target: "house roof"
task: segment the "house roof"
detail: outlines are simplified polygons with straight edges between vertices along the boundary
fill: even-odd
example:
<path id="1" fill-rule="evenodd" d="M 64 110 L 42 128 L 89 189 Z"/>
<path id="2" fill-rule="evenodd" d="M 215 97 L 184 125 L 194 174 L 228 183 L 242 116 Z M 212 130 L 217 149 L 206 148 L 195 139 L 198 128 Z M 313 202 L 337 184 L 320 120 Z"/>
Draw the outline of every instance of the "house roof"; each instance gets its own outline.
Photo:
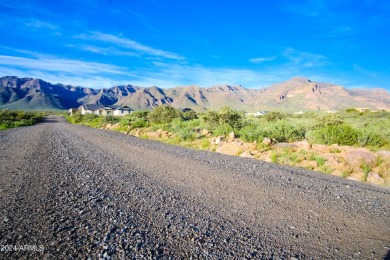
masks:
<path id="1" fill-rule="evenodd" d="M 103 108 L 103 105 L 89 104 L 85 104 L 81 106 L 86 110 L 90 110 L 92 111 L 100 109 L 102 106 Z"/>
<path id="2" fill-rule="evenodd" d="M 129 110 L 133 111 L 132 110 L 130 107 L 126 106 L 117 106 L 115 109 Z"/>
<path id="3" fill-rule="evenodd" d="M 131 108 L 127 106 L 109 105 L 105 105 L 89 104 L 85 104 L 81 106 L 86 110 L 90 110 L 93 111 L 101 109 L 109 109 L 118 110 L 116 109 L 128 110 L 132 111 L 132 109 Z"/>

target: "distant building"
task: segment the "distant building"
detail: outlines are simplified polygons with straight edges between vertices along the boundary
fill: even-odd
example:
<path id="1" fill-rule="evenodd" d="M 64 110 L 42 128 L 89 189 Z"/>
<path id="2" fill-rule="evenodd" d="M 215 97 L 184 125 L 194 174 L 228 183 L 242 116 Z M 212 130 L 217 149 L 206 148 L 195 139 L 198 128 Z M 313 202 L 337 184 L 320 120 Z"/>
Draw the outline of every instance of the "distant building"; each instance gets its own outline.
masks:
<path id="1" fill-rule="evenodd" d="M 255 117 L 263 116 L 269 112 L 267 111 L 259 111 L 253 114 Z"/>
<path id="2" fill-rule="evenodd" d="M 81 105 L 78 109 L 82 115 L 91 114 L 101 115 L 106 116 L 104 115 L 123 116 L 132 113 L 133 111 L 130 107 L 126 106 L 113 106 L 115 105 L 108 106 L 104 105 L 88 104 L 84 104 L 86 105 Z"/>
<path id="3" fill-rule="evenodd" d="M 302 115 L 305 113 L 302 111 L 298 111 L 293 113 L 295 114 L 293 115 Z"/>
<path id="4" fill-rule="evenodd" d="M 369 108 L 354 108 L 361 113 L 367 112 L 370 111 Z"/>

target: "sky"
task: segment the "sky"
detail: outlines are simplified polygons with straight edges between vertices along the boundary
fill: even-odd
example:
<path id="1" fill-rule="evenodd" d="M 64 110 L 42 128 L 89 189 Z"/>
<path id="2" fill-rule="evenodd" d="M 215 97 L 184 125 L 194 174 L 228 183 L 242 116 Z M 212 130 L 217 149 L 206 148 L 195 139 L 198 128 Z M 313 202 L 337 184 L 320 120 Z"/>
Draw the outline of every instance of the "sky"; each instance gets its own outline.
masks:
<path id="1" fill-rule="evenodd" d="M 316 81 L 332 83 L 350 88 L 368 88 L 381 87 L 390 91 L 390 0 L 299 0 L 295 1 L 279 0 L 270 1 L 254 0 L 233 1 L 227 0 L 204 1 L 148 0 L 0 0 L 0 76 L 9 75 L 38 78 L 54 83 L 60 83 L 86 87 L 98 88 L 129 84 L 143 87 L 158 86 L 164 88 L 193 85 L 204 87 L 226 84 L 231 85 L 240 85 L 247 88 L 260 88 L 288 80 L 298 75 Z"/>

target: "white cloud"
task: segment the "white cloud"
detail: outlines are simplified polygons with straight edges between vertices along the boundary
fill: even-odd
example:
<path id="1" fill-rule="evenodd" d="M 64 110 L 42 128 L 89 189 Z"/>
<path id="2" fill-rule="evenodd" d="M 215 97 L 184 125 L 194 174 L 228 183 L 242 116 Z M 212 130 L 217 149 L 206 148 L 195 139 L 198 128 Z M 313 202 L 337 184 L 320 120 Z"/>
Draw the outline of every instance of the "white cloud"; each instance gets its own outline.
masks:
<path id="1" fill-rule="evenodd" d="M 178 54 L 171 52 L 166 51 L 157 49 L 137 42 L 133 40 L 99 32 L 92 32 L 88 34 L 82 34 L 75 37 L 86 40 L 90 40 L 107 43 L 113 44 L 117 46 L 122 47 L 136 51 L 145 54 L 169 59 L 178 60 L 182 60 L 185 58 Z"/>
<path id="2" fill-rule="evenodd" d="M 303 67 L 316 67 L 330 64 L 330 63 L 327 57 L 322 55 L 305 52 L 298 51 L 292 48 L 286 48 L 282 53 L 282 55 L 295 65 L 299 65 Z"/>
<path id="3" fill-rule="evenodd" d="M 0 70 L 3 75 L 13 75 L 21 77 L 34 77 L 43 79 L 53 83 L 61 83 L 95 88 L 104 87 L 110 87 L 116 84 L 130 83 L 131 79 L 139 77 L 138 76 L 126 68 L 109 64 L 93 62 L 89 62 L 71 59 L 65 59 L 51 56 L 47 56 L 37 53 L 29 53 L 31 57 L 27 57 L 0 55 Z"/>
<path id="4" fill-rule="evenodd" d="M 378 74 L 374 72 L 364 68 L 356 64 L 353 64 L 353 69 L 361 74 L 365 75 L 366 76 L 370 76 L 368 77 L 374 78 L 378 76 Z"/>
<path id="5" fill-rule="evenodd" d="M 89 45 L 78 45 L 80 46 L 74 45 L 67 46 L 70 47 L 75 47 L 80 49 L 86 51 L 102 55 L 106 56 L 110 55 L 115 56 L 123 56 L 136 57 L 140 56 L 140 54 L 135 52 L 125 51 L 120 50 L 112 47 L 101 47 Z"/>
<path id="6" fill-rule="evenodd" d="M 32 19 L 26 23 L 27 26 L 31 28 L 35 28 L 39 29 L 42 28 L 46 28 L 51 30 L 58 31 L 60 29 L 59 26 L 55 25 L 51 23 L 40 20 L 34 19 Z"/>
<path id="7" fill-rule="evenodd" d="M 127 72 L 124 68 L 117 66 L 100 63 L 90 62 L 86 62 L 78 60 L 65 59 L 57 58 L 48 58 L 44 57 L 38 58 L 28 58 L 24 57 L 12 56 L 0 55 L 0 65 L 13 66 L 26 69 L 31 69 L 47 71 L 55 71 L 59 72 L 81 74 L 79 73 L 94 74 L 103 73 L 124 74 Z"/>
<path id="8" fill-rule="evenodd" d="M 124 84 L 129 84 L 129 80 L 120 80 L 111 78 L 108 76 L 104 77 L 96 75 L 70 75 L 66 73 L 49 73 L 45 71 L 33 70 L 25 70 L 14 68 L 9 68 L 0 66 L 0 69 L 4 74 L 0 76 L 6 75 L 22 77 L 38 78 L 44 80 L 53 84 L 60 83 L 66 85 L 80 86 L 84 87 L 99 88 L 108 88 L 117 85 Z"/>
<path id="9" fill-rule="evenodd" d="M 254 63 L 264 63 L 262 62 L 272 61 L 276 59 L 276 56 L 272 56 L 270 57 L 263 57 L 253 58 L 249 59 L 249 62 Z"/>

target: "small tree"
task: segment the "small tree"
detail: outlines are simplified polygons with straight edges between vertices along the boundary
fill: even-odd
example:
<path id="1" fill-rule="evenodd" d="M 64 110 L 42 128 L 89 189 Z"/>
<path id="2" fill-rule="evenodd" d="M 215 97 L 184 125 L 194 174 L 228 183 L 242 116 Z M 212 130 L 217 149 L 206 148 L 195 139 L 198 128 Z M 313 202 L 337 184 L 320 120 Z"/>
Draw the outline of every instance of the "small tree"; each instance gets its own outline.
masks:
<path id="1" fill-rule="evenodd" d="M 156 107 L 149 113 L 148 118 L 151 123 L 170 123 L 173 119 L 178 117 L 180 116 L 178 111 L 174 108 L 170 106 L 164 105 Z"/>
<path id="2" fill-rule="evenodd" d="M 242 126 L 242 120 L 243 116 L 242 113 L 239 112 L 230 108 L 231 107 L 223 107 L 219 112 L 218 114 L 219 118 L 219 123 L 222 124 L 226 124 L 230 125 L 233 129 L 240 129 Z"/>
<path id="3" fill-rule="evenodd" d="M 217 127 L 221 125 L 228 125 L 234 129 L 237 130 L 241 128 L 242 124 L 243 114 L 239 112 L 228 107 L 224 107 L 219 111 L 217 112 L 213 111 L 209 111 L 205 114 L 203 119 L 213 127 Z"/>

